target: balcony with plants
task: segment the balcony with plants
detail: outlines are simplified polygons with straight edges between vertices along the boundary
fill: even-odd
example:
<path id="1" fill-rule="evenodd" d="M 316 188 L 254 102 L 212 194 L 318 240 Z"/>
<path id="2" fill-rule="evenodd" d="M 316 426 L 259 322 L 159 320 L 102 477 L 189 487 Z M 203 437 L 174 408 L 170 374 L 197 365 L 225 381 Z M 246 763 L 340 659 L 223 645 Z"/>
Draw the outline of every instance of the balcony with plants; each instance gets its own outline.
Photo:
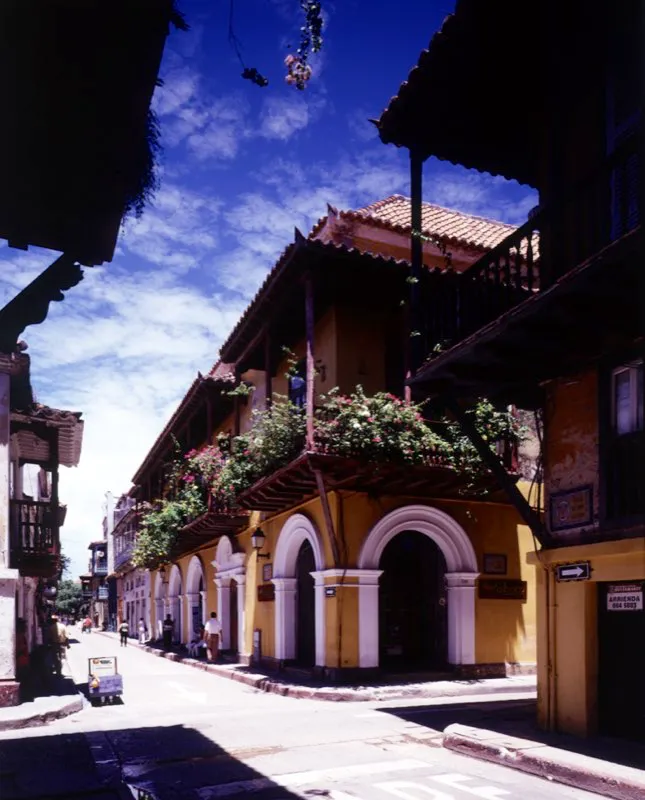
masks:
<path id="1" fill-rule="evenodd" d="M 49 578 L 56 577 L 60 568 L 60 546 L 59 529 L 63 525 L 66 514 L 66 507 L 46 501 L 39 501 L 20 499 L 13 499 L 10 504 L 10 567 L 19 569 L 22 576 Z"/>
<path id="2" fill-rule="evenodd" d="M 431 422 L 424 418 L 421 406 L 385 393 L 367 397 L 360 386 L 349 396 L 333 390 L 320 398 L 309 433 L 305 408 L 277 395 L 268 409 L 254 411 L 250 431 L 234 437 L 220 436 L 217 444 L 189 453 L 174 464 L 167 497 L 144 512 L 132 559 L 136 566 L 151 568 L 170 560 L 187 547 L 186 537 L 192 540 L 200 525 L 207 527 L 212 538 L 217 532 L 229 533 L 249 524 L 244 509 L 279 513 L 320 494 L 321 489 L 363 491 L 376 495 L 394 494 L 423 497 L 479 497 L 497 489 L 497 483 L 457 424 L 446 418 Z M 488 401 L 481 401 L 468 412 L 481 432 L 512 472 L 516 445 L 523 435 L 523 429 L 514 414 L 497 411 Z"/>

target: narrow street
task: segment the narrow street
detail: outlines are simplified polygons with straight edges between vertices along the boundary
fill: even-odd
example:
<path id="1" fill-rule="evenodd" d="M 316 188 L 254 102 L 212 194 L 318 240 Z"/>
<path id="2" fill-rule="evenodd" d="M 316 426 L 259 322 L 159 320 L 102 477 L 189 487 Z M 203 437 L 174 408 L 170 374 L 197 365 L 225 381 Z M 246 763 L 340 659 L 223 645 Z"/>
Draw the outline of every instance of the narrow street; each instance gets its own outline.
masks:
<path id="1" fill-rule="evenodd" d="M 75 631 L 76 640 L 68 652 L 68 666 L 79 686 L 86 682 L 87 657 L 116 655 L 124 683 L 123 704 L 87 707 L 81 712 L 43 727 L 0 733 L 3 800 L 26 798 L 109 798 L 129 796 L 125 783 L 136 798 L 143 789 L 159 800 L 190 798 L 197 800 L 251 796 L 266 800 L 325 797 L 337 800 L 465 800 L 471 797 L 512 800 L 585 799 L 595 795 L 455 754 L 441 748 L 439 731 L 466 708 L 469 715 L 485 714 L 492 698 L 468 698 L 468 703 L 449 701 L 398 701 L 358 703 L 335 703 L 287 698 L 270 694 L 145 653 L 132 646 L 121 648 L 113 638 L 95 633 L 85 637 Z M 511 712 L 527 701 L 509 694 L 503 700 Z"/>

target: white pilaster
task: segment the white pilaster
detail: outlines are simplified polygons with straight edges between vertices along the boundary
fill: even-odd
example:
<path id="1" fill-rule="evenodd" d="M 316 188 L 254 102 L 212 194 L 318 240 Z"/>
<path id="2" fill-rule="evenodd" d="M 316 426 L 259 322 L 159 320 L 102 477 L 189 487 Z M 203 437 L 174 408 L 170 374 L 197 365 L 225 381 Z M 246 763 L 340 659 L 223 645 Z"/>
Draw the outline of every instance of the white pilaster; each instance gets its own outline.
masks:
<path id="1" fill-rule="evenodd" d="M 241 574 L 235 577 L 237 585 L 237 610 L 238 632 L 237 641 L 238 639 L 238 651 L 240 655 L 245 655 L 245 610 L 246 578 L 245 574 Z"/>
<path id="2" fill-rule="evenodd" d="M 478 573 L 455 572 L 445 574 L 447 594 L 448 636 L 448 663 L 456 665 L 475 664 L 475 587 Z"/>
<path id="3" fill-rule="evenodd" d="M 187 621 L 186 636 L 186 643 L 192 640 L 194 633 L 199 633 L 199 631 L 193 631 L 193 609 L 198 606 L 199 593 L 186 593 L 185 596 Z"/>
<path id="4" fill-rule="evenodd" d="M 359 667 L 364 668 L 375 668 L 379 666 L 379 579 L 383 570 L 371 570 L 365 569 L 354 571 L 359 581 L 358 585 L 359 625 Z"/>
<path id="5" fill-rule="evenodd" d="M 297 578 L 276 578 L 272 579 L 275 589 L 275 658 L 281 660 L 294 659 L 296 654 L 296 596 Z"/>
<path id="6" fill-rule="evenodd" d="M 175 641 L 183 643 L 185 625 L 186 607 L 184 595 L 178 595 L 174 600 L 175 609 L 176 609 L 174 633 Z"/>
<path id="7" fill-rule="evenodd" d="M 217 614 L 222 627 L 220 647 L 224 650 L 230 649 L 230 577 L 217 577 L 214 579 L 217 589 Z"/>
<path id="8" fill-rule="evenodd" d="M 202 612 L 202 619 L 201 621 L 204 626 L 207 618 L 207 607 L 206 609 L 207 601 L 207 594 L 206 590 L 200 590 L 199 594 L 201 598 Z"/>
<path id="9" fill-rule="evenodd" d="M 310 573 L 314 579 L 315 607 L 315 666 L 326 666 L 326 622 L 325 589 L 325 571 L 319 571 Z"/>

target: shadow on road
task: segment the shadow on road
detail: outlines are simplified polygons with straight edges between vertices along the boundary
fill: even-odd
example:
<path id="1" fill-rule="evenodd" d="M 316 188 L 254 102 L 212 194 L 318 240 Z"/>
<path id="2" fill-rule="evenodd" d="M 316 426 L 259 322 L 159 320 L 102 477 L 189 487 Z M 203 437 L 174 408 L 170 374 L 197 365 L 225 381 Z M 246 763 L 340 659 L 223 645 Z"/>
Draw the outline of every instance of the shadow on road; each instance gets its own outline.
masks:
<path id="1" fill-rule="evenodd" d="M 51 736 L 42 736 L 0 741 L 0 794 L 4 800 L 67 800 L 124 798 L 138 795 L 151 800 L 199 800 L 198 789 L 225 784 L 238 784 L 234 795 L 242 797 L 253 795 L 266 800 L 277 797 L 281 800 L 296 800 L 297 796 L 244 763 L 195 729 L 179 725 L 163 727 L 144 727 Z M 281 746 L 262 748 L 261 754 L 281 751 Z M 248 757 L 259 754 L 249 751 Z"/>
<path id="2" fill-rule="evenodd" d="M 547 745 L 589 756 L 640 769 L 645 766 L 645 744 L 601 737 L 583 738 L 541 730 L 537 725 L 537 701 L 498 700 L 484 703 L 457 703 L 445 705 L 382 707 L 378 710 L 408 721 L 442 732 L 449 725 L 456 723 L 486 729 L 505 735 L 538 741 Z"/>

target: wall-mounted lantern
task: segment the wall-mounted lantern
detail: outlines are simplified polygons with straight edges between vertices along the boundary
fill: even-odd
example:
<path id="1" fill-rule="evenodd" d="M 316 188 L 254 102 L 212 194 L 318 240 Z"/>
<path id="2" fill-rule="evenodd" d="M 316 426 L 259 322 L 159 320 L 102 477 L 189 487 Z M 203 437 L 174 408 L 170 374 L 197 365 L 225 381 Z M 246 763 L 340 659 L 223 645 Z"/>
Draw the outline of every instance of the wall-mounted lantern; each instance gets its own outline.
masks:
<path id="1" fill-rule="evenodd" d="M 269 559 L 271 554 L 262 554 L 261 551 L 264 545 L 266 539 L 265 535 L 262 530 L 260 528 L 256 529 L 251 538 L 252 546 L 256 553 L 257 558 Z"/>

